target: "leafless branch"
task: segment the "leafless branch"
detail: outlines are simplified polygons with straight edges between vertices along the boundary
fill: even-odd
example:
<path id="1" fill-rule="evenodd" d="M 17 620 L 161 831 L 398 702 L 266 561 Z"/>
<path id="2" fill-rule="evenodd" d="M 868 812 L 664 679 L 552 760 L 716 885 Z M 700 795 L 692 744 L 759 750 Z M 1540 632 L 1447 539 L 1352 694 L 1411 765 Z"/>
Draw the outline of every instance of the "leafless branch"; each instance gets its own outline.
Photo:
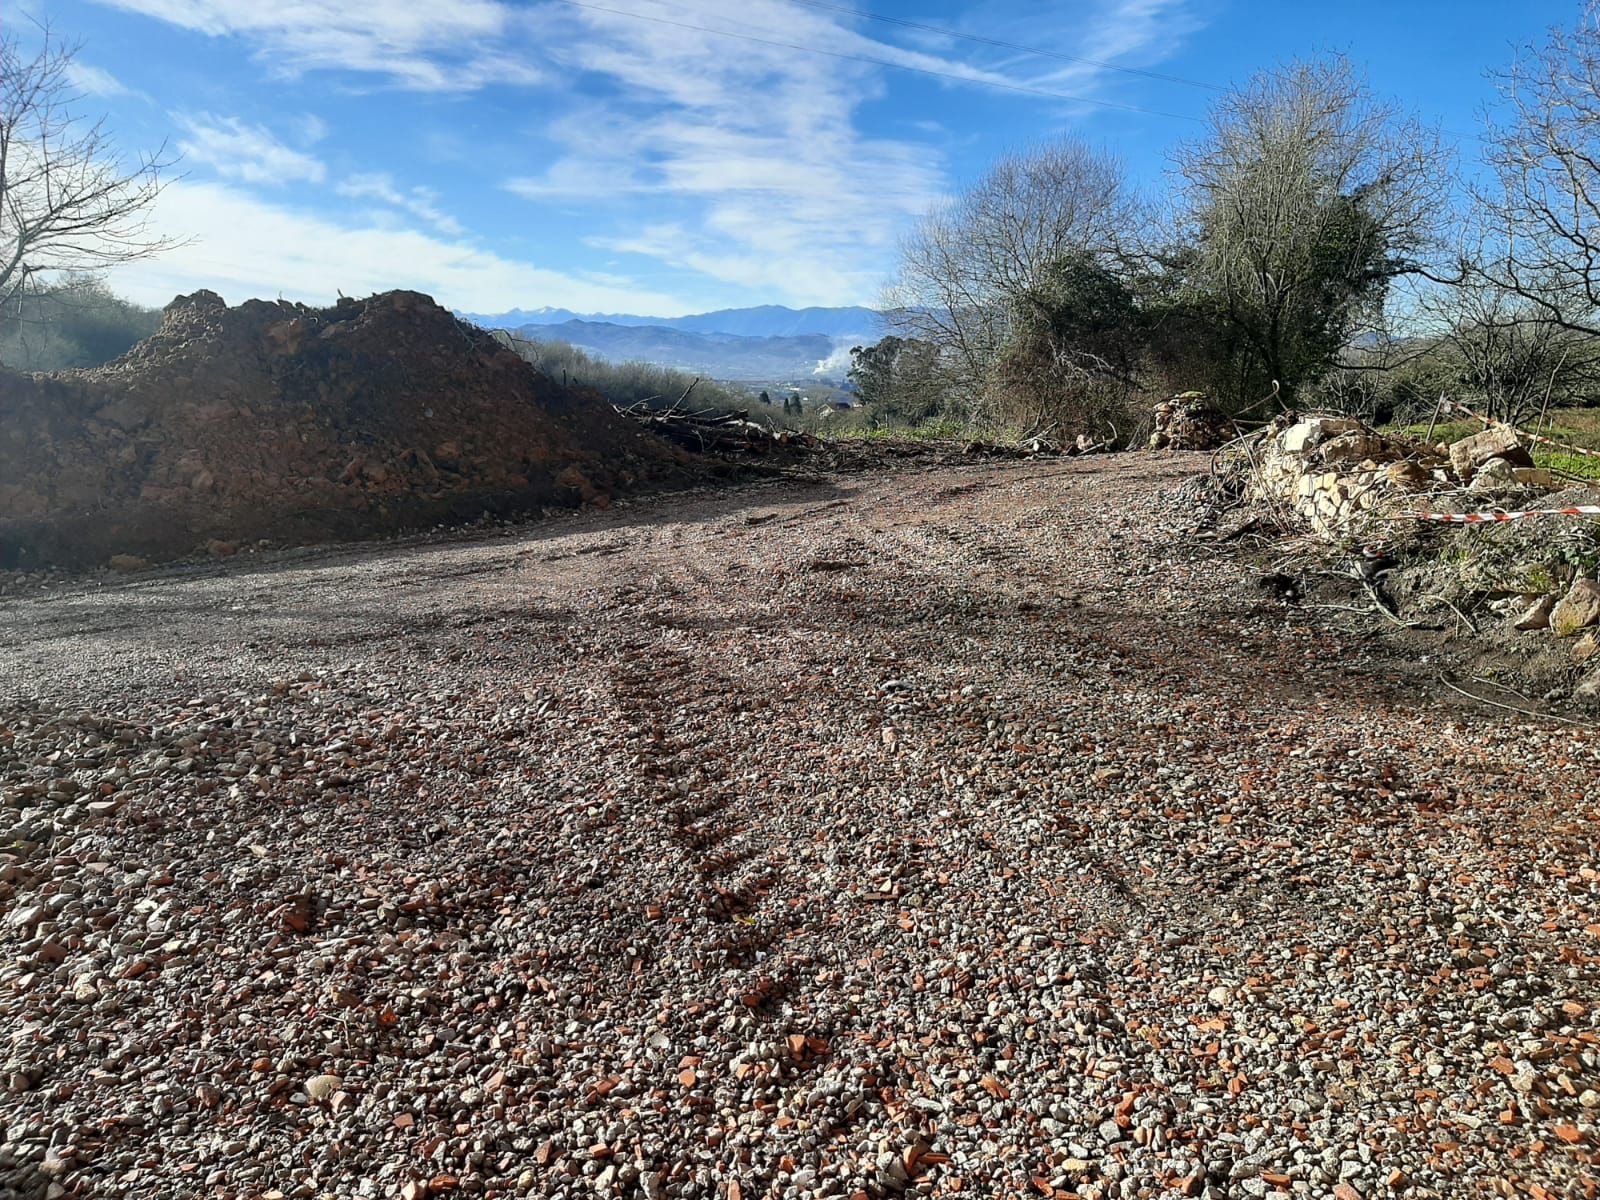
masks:
<path id="1" fill-rule="evenodd" d="M 13 28 L 0 35 L 0 308 L 26 288 L 63 272 L 92 272 L 154 255 L 177 244 L 150 227 L 149 209 L 169 181 L 163 175 L 175 162 L 164 147 L 128 162 L 115 148 L 102 120 L 91 120 L 77 111 L 81 97 L 71 82 L 70 67 L 79 47 L 58 41 L 48 27 L 41 27 L 40 48 L 30 56 Z"/>

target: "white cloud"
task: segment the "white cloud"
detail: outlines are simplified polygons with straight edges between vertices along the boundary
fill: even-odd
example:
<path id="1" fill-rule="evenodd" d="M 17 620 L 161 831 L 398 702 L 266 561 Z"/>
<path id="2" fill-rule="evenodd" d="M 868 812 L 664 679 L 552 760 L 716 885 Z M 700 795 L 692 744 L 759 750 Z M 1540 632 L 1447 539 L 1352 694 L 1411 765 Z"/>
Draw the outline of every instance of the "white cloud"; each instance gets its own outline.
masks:
<path id="1" fill-rule="evenodd" d="M 875 67 L 817 59 L 775 47 L 748 44 L 729 54 L 729 43 L 704 33 L 632 22 L 614 15 L 581 10 L 575 19 L 587 27 L 558 40 L 575 68 L 612 77 L 626 100 L 577 110 L 548 130 L 566 151 L 539 176 L 508 179 L 506 188 L 530 200 L 553 203 L 596 197 L 636 198 L 644 193 L 667 201 L 676 219 L 591 239 L 596 247 L 648 257 L 728 283 L 806 303 L 873 299 L 890 249 L 909 218 L 923 210 L 943 186 L 942 162 L 925 149 L 862 134 L 853 110 L 880 87 Z M 809 10 L 756 0 L 755 12 L 801 23 L 788 36 L 822 44 L 855 37 Z"/>
<path id="2" fill-rule="evenodd" d="M 447 236 L 459 236 L 465 232 L 461 224 L 438 206 L 436 192 L 428 187 L 416 186 L 405 192 L 396 186 L 391 176 L 385 173 L 354 174 L 335 186 L 335 191 L 342 196 L 359 199 L 372 199 L 409 212 Z"/>
<path id="3" fill-rule="evenodd" d="M 101 97 L 130 96 L 139 94 L 102 68 L 75 59 L 67 64 L 66 73 L 68 80 L 73 87 L 85 95 Z"/>
<path id="4" fill-rule="evenodd" d="M 165 304 L 175 295 L 209 287 L 235 303 L 251 297 L 283 297 L 319 303 L 332 302 L 339 290 L 353 296 L 400 287 L 427 292 L 445 305 L 468 311 L 492 312 L 536 303 L 587 311 L 682 311 L 676 299 L 635 286 L 598 283 L 526 262 L 508 259 L 461 241 L 444 239 L 417 231 L 348 225 L 259 199 L 232 185 L 181 180 L 164 191 L 151 215 L 154 230 L 192 240 L 159 258 L 119 268 L 109 280 L 114 288 L 142 304 Z"/>
<path id="5" fill-rule="evenodd" d="M 307 113 L 300 116 L 296 122 L 300 138 L 303 144 L 314 145 L 326 139 L 330 132 L 328 124 L 321 118 L 314 114 Z"/>
<path id="6" fill-rule="evenodd" d="M 578 214 L 589 230 L 585 243 L 618 255 L 642 256 L 692 276 L 685 290 L 703 291 L 708 280 L 800 303 L 872 302 L 906 226 L 949 188 L 945 161 L 929 144 L 939 114 L 904 105 L 895 136 L 865 132 L 863 107 L 883 98 L 897 75 L 876 63 L 890 63 L 945 75 L 949 90 L 995 83 L 1106 97 L 1108 73 L 1090 64 L 1045 59 L 902 30 L 880 41 L 862 20 L 776 0 L 595 0 L 599 8 L 496 0 L 393 0 L 355 5 L 344 0 L 99 0 L 203 35 L 240 39 L 275 73 L 292 76 L 315 70 L 358 72 L 395 86 L 430 91 L 467 91 L 500 84 L 540 88 L 532 132 L 556 144 L 538 171 L 512 174 L 501 185 L 539 208 Z M 1141 65 L 1157 61 L 1195 26 L 1185 0 L 1093 0 L 1084 7 L 983 4 L 974 11 L 985 32 L 1080 55 Z M 306 152 L 327 132 L 316 118 L 302 118 L 293 150 L 265 130 L 211 117 L 189 155 L 242 182 L 321 181 L 324 165 Z M 347 176 L 335 189 L 349 199 L 370 201 L 362 226 L 397 238 L 411 219 L 454 246 L 462 231 L 435 194 L 374 171 Z M 416 136 L 418 158 L 459 156 L 461 179 L 481 162 L 479 140 L 427 130 Z M 1063 101 L 1048 108 L 1061 125 L 1093 110 Z M 745 34 L 758 40 L 738 42 L 684 24 Z M 573 306 L 640 309 L 638 300 Z M 826 58 L 795 47 L 810 47 L 855 58 Z"/>
<path id="7" fill-rule="evenodd" d="M 494 0 L 382 0 L 373 3 L 344 0 L 99 0 L 104 4 L 152 17 L 210 37 L 243 37 L 255 43 L 260 57 L 284 74 L 323 69 L 346 70 L 379 75 L 401 86 L 426 91 L 470 90 L 493 82 L 534 83 L 541 75 L 525 56 L 508 52 L 504 46 L 517 21 L 514 11 Z"/>
<path id="8" fill-rule="evenodd" d="M 592 235 L 590 244 L 616 253 L 640 255 L 723 282 L 805 303 L 873 302 L 902 233 L 948 187 L 944 161 L 927 143 L 866 134 L 858 110 L 888 87 L 884 69 L 865 62 L 817 57 L 775 43 L 792 43 L 939 73 L 976 84 L 999 83 L 1093 95 L 1105 73 L 1095 66 L 987 52 L 988 64 L 952 57 L 951 39 L 925 38 L 912 48 L 872 39 L 841 18 L 775 0 L 703 0 L 689 15 L 651 0 L 606 0 L 604 7 L 632 12 L 546 10 L 553 56 L 576 72 L 609 80 L 606 101 L 590 100 L 545 130 L 564 151 L 540 173 L 506 179 L 505 188 L 537 204 L 616 203 L 619 227 Z M 1092 16 L 1048 24 L 1032 16 L 1030 42 L 1059 36 L 1064 51 L 1104 58 L 1159 54 L 1180 19 L 1183 0 L 1109 0 Z M 711 33 L 643 20 L 641 15 L 747 34 L 763 41 L 736 43 Z M 626 216 L 651 201 L 659 211 L 647 228 L 628 227 Z M 1063 119 L 1085 107 L 1064 102 L 1057 106 Z"/>
<path id="9" fill-rule="evenodd" d="M 178 146 L 186 161 L 209 166 L 221 176 L 253 184 L 280 185 L 292 182 L 320 183 L 326 177 L 326 168 L 319 160 L 285 145 L 264 127 L 247 125 L 239 119 L 203 114 L 174 114 L 175 119 L 185 132 Z"/>

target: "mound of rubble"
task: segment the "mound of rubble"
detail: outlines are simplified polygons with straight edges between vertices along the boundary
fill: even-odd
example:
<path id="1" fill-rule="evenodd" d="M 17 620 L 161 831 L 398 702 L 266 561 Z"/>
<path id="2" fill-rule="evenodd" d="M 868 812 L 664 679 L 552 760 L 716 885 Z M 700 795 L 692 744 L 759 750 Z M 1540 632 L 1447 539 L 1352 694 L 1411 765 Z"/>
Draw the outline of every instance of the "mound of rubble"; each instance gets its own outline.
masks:
<path id="1" fill-rule="evenodd" d="M 230 308 L 214 293 L 201 291 L 168 305 L 160 332 L 108 366 L 53 375 L 0 374 L 0 566 L 120 564 L 207 551 L 221 555 L 260 539 L 286 544 L 348 539 L 494 512 L 606 503 L 614 493 L 691 473 L 695 459 L 628 421 L 594 392 L 556 385 L 487 333 L 462 323 L 427 296 L 401 290 L 321 309 L 255 300 Z"/>
<path id="2" fill-rule="evenodd" d="M 1521 502 L 1556 488 L 1559 482 L 1550 471 L 1538 468 L 1512 428 L 1498 425 L 1448 446 L 1428 447 L 1406 439 L 1383 436 L 1358 419 L 1338 416 L 1280 417 L 1263 429 L 1236 453 L 1236 462 L 1248 466 L 1248 495 L 1292 515 L 1319 537 L 1330 541 L 1368 533 L 1393 516 L 1417 509 L 1419 496 L 1426 494 L 1429 511 L 1460 514 L 1512 499 Z"/>
<path id="3" fill-rule="evenodd" d="M 1154 409 L 1154 427 L 1148 445 L 1154 449 L 1193 450 L 1206 451 L 1218 449 L 1234 437 L 1238 432 L 1233 422 L 1208 402 L 1201 392 L 1184 392 L 1158 405 Z"/>
<path id="4" fill-rule="evenodd" d="M 1352 597 L 1381 607 L 1388 622 L 1409 631 L 1442 633 L 1436 651 L 1470 633 L 1464 653 L 1490 674 L 1521 679 L 1547 699 L 1600 699 L 1600 526 L 1591 516 L 1600 498 L 1595 484 L 1566 480 L 1535 465 L 1526 443 L 1532 436 L 1500 423 L 1445 446 L 1382 435 L 1354 417 L 1322 416 L 1281 417 L 1219 455 L 1218 474 L 1234 480 L 1230 492 L 1258 506 L 1246 529 L 1266 510 L 1279 528 L 1308 530 L 1324 549 L 1304 552 L 1312 559 L 1367 543 L 1352 567 Z"/>

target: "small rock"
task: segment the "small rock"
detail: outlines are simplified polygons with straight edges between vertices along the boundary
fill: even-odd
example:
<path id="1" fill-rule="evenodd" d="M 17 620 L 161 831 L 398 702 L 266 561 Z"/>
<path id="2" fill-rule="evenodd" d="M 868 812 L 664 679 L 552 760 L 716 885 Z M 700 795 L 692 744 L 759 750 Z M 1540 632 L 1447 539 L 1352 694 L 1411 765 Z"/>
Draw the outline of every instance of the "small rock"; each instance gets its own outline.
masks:
<path id="1" fill-rule="evenodd" d="M 1431 480 L 1431 473 L 1419 464 L 1409 459 L 1391 463 L 1387 469 L 1387 476 L 1390 483 L 1398 487 L 1411 488 L 1426 486 Z"/>
<path id="2" fill-rule="evenodd" d="M 1517 487 L 1513 465 L 1502 456 L 1488 460 L 1472 474 L 1468 490 L 1474 493 L 1487 493 L 1500 491 Z"/>
<path id="3" fill-rule="evenodd" d="M 1566 594 L 1554 606 L 1549 618 L 1549 626 L 1556 637 L 1569 637 L 1588 627 L 1600 623 L 1600 584 L 1592 580 L 1580 578 L 1574 581 Z"/>
<path id="4" fill-rule="evenodd" d="M 1556 603 L 1556 597 L 1549 595 L 1539 597 L 1515 622 L 1514 628 L 1520 631 L 1531 631 L 1549 628 L 1551 615 Z"/>
<path id="5" fill-rule="evenodd" d="M 121 573 L 128 573 L 146 570 L 150 565 L 148 560 L 139 556 L 128 554 L 118 554 L 110 557 L 107 564 L 111 570 Z"/>
<path id="6" fill-rule="evenodd" d="M 308 1097 L 314 1102 L 320 1103 L 329 1100 L 340 1087 L 342 1082 L 339 1076 L 330 1074 L 320 1074 L 312 1077 L 305 1082 L 304 1089 Z"/>

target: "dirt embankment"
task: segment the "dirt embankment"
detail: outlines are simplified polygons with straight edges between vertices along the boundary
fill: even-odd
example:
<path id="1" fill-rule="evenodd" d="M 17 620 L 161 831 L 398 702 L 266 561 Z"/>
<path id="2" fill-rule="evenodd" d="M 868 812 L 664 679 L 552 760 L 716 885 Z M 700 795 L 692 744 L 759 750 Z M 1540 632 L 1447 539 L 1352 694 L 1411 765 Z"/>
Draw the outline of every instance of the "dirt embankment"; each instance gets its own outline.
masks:
<path id="1" fill-rule="evenodd" d="M 46 376 L 0 372 L 0 566 L 91 565 L 119 554 L 164 559 L 266 538 L 282 544 L 352 538 L 493 511 L 605 502 L 615 493 L 693 472 L 695 460 L 623 420 L 594 392 L 556 385 L 486 333 L 460 322 L 426 295 L 392 292 L 323 309 L 258 300 L 231 307 L 205 291 L 172 302 L 159 333 L 106 367 Z"/>

